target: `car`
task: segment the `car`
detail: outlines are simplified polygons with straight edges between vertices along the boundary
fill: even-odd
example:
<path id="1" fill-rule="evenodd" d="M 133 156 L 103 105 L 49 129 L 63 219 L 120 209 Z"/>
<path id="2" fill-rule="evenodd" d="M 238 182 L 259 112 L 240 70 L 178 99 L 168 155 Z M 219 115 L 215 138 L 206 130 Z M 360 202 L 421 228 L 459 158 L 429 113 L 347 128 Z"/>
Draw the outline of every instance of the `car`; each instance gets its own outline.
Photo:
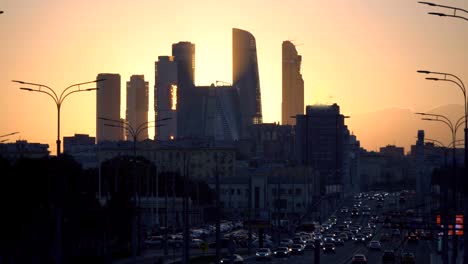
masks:
<path id="1" fill-rule="evenodd" d="M 365 236 L 361 234 L 357 234 L 353 239 L 356 243 L 360 243 L 360 242 L 364 243 L 366 241 L 366 237 Z"/>
<path id="2" fill-rule="evenodd" d="M 344 241 L 348 241 L 350 239 L 348 235 L 346 234 L 348 233 L 343 233 L 345 232 L 341 233 L 340 232 L 339 238 L 343 240 Z"/>
<path id="3" fill-rule="evenodd" d="M 344 244 L 344 240 L 338 237 L 339 238 L 335 238 L 335 240 L 334 244 L 337 246 L 343 246 Z"/>
<path id="4" fill-rule="evenodd" d="M 376 229 L 377 226 L 375 222 L 369 222 L 368 225 L 369 228 Z"/>
<path id="5" fill-rule="evenodd" d="M 299 236 L 300 237 L 297 237 L 293 238 L 293 244 L 305 244 L 306 240 Z"/>
<path id="6" fill-rule="evenodd" d="M 200 248 L 200 247 L 204 242 L 203 240 L 194 238 L 194 240 L 193 238 L 190 242 L 190 248 Z"/>
<path id="7" fill-rule="evenodd" d="M 294 244 L 293 240 L 289 239 L 282 239 L 280 242 L 280 246 L 283 247 L 289 247 L 293 245 Z"/>
<path id="8" fill-rule="evenodd" d="M 351 215 L 352 217 L 356 217 L 359 216 L 359 210 L 354 208 L 353 210 L 352 208 Z"/>
<path id="9" fill-rule="evenodd" d="M 325 243 L 323 246 L 323 252 L 326 253 L 336 253 L 335 250 L 335 244 L 333 243 Z"/>
<path id="10" fill-rule="evenodd" d="M 335 238 L 331 236 L 325 236 L 323 240 L 323 243 L 333 243 L 335 242 Z"/>
<path id="11" fill-rule="evenodd" d="M 407 239 L 408 237 L 408 242 L 417 243 L 419 241 L 419 237 L 414 233 L 412 232 L 408 235 Z"/>
<path id="12" fill-rule="evenodd" d="M 323 244 L 323 240 L 320 238 L 315 238 L 314 241 L 318 241 L 321 247 Z"/>
<path id="13" fill-rule="evenodd" d="M 300 255 L 304 253 L 304 245 L 302 244 L 293 244 L 290 249 L 291 249 L 291 254 L 294 255 Z"/>
<path id="14" fill-rule="evenodd" d="M 274 257 L 278 258 L 282 258 L 289 257 L 290 252 L 288 247 L 279 247 L 277 248 L 273 251 L 273 253 Z"/>
<path id="15" fill-rule="evenodd" d="M 416 262 L 416 260 L 414 254 L 410 252 L 403 252 L 401 255 L 401 264 L 415 264 Z"/>
<path id="16" fill-rule="evenodd" d="M 342 213 L 348 213 L 349 210 L 348 207 L 342 207 L 340 211 Z"/>
<path id="17" fill-rule="evenodd" d="M 396 259 L 395 252 L 392 250 L 386 250 L 383 252 L 382 259 L 382 263 L 387 264 L 391 263 L 395 263 Z"/>
<path id="18" fill-rule="evenodd" d="M 153 237 L 149 237 L 146 241 L 145 239 L 144 244 L 148 247 L 162 247 L 164 242 L 164 238 L 161 236 L 151 236 Z"/>
<path id="19" fill-rule="evenodd" d="M 397 237 L 401 236 L 401 233 L 399 229 L 393 229 L 392 232 L 392 236 L 397 236 Z"/>
<path id="20" fill-rule="evenodd" d="M 382 247 L 381 246 L 380 242 L 376 240 L 373 240 L 369 243 L 368 248 L 371 250 L 378 250 L 380 251 Z"/>
<path id="21" fill-rule="evenodd" d="M 263 246 L 266 247 L 270 248 L 273 247 L 274 243 L 271 240 L 265 239 L 263 241 Z M 259 240 L 257 239 L 253 241 L 252 244 L 255 247 L 259 247 Z"/>
<path id="22" fill-rule="evenodd" d="M 257 250 L 256 255 L 256 260 L 271 260 L 272 256 L 272 253 L 270 249 L 268 248 L 261 248 Z"/>
<path id="23" fill-rule="evenodd" d="M 348 226 L 352 224 L 352 219 L 351 218 L 347 218 L 342 222 L 347 225 L 348 225 Z"/>
<path id="24" fill-rule="evenodd" d="M 352 259 L 351 263 L 354 264 L 360 264 L 367 263 L 367 259 L 365 255 L 361 254 L 355 254 Z"/>
<path id="25" fill-rule="evenodd" d="M 431 240 L 433 239 L 433 235 L 431 231 L 427 230 L 423 230 L 425 231 L 422 231 L 420 235 L 421 239 L 426 240 Z"/>
<path id="26" fill-rule="evenodd" d="M 242 264 L 244 263 L 244 259 L 239 255 L 238 254 L 234 254 L 231 256 L 235 259 L 234 260 L 232 263 L 231 260 L 232 260 L 231 257 L 226 257 L 222 259 L 221 259 L 220 263 L 223 264 L 227 264 L 231 263 L 238 264 Z"/>
<path id="27" fill-rule="evenodd" d="M 306 244 L 304 248 L 305 251 L 311 251 L 315 249 L 315 241 L 313 240 L 308 240 L 307 239 Z"/>
<path id="28" fill-rule="evenodd" d="M 363 230 L 362 235 L 366 237 L 366 239 L 369 239 L 373 237 L 372 233 L 369 231 L 364 231 Z"/>
<path id="29" fill-rule="evenodd" d="M 386 233 L 382 233 L 380 237 L 380 242 L 387 242 L 391 240 L 391 238 L 390 234 Z"/>

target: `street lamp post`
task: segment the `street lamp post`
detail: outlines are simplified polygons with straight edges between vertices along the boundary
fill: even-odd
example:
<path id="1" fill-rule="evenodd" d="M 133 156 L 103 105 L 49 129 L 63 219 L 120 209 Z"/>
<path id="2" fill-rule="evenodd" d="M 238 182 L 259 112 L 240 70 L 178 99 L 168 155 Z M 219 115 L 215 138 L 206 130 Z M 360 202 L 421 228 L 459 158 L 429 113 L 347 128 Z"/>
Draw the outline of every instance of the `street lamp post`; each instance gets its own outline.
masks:
<path id="1" fill-rule="evenodd" d="M 438 114 L 420 113 L 416 113 L 416 114 L 429 117 L 423 117 L 422 120 L 438 122 L 442 122 L 448 126 L 451 132 L 451 142 L 453 153 L 452 165 L 453 169 L 453 188 L 452 192 L 453 208 L 453 215 L 455 219 L 457 212 L 457 185 L 456 162 L 455 156 L 456 154 L 456 135 L 457 131 L 461 126 L 464 122 L 465 115 L 461 118 L 454 124 L 452 123 L 450 119 L 443 115 Z M 458 247 L 458 238 L 456 234 L 456 225 L 453 225 L 453 253 L 452 255 L 453 263 L 456 263 Z M 443 250 L 444 252 L 443 259 L 445 263 L 448 263 L 448 240 L 447 227 L 444 226 L 444 237 Z M 444 207 L 445 222 L 447 226 L 449 221 L 450 222 L 449 218 L 448 207 L 448 183 L 447 186 L 447 190 L 445 190 L 444 195 L 445 204 Z"/>
<path id="2" fill-rule="evenodd" d="M 99 119 L 114 123 L 103 124 L 106 126 L 118 128 L 124 128 L 133 139 L 133 162 L 134 166 L 133 173 L 135 173 L 134 178 L 134 182 L 133 186 L 134 192 L 134 201 L 136 210 L 139 210 L 139 200 L 137 187 L 136 170 L 136 156 L 137 158 L 136 147 L 137 139 L 140 133 L 149 128 L 153 127 L 157 127 L 164 126 L 164 124 L 160 124 L 153 126 L 149 124 L 154 122 L 168 120 L 172 118 L 165 118 L 153 121 L 144 122 L 135 128 L 128 123 L 130 122 L 119 120 L 111 119 L 103 117 L 98 117 Z M 137 252 L 139 251 L 139 246 L 140 242 L 139 235 L 140 232 L 139 227 L 139 218 L 137 221 L 137 215 L 134 214 L 133 219 L 132 251 L 134 261 L 136 261 Z"/>
<path id="3" fill-rule="evenodd" d="M 58 157 L 61 153 L 60 127 L 60 110 L 63 103 L 66 98 L 73 93 L 89 91 L 97 90 L 97 88 L 93 88 L 81 89 L 81 85 L 100 82 L 106 79 L 98 79 L 96 80 L 74 84 L 65 88 L 59 96 L 53 89 L 48 86 L 41 84 L 27 82 L 15 80 L 11 81 L 16 83 L 34 86 L 37 88 L 26 88 L 22 87 L 19 89 L 33 92 L 37 92 L 44 93 L 51 97 L 56 105 L 57 109 L 57 141 L 56 139 L 57 147 L 57 155 Z M 69 90 L 74 87 L 78 87 L 78 90 Z"/>

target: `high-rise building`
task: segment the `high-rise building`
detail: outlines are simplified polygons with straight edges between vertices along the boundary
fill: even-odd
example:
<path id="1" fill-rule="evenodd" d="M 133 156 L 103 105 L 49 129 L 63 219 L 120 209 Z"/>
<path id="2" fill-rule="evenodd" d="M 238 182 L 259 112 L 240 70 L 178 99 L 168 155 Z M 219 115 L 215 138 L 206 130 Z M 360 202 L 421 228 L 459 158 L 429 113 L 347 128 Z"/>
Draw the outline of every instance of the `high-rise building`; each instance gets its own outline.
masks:
<path id="1" fill-rule="evenodd" d="M 154 92 L 155 98 L 155 118 L 156 122 L 155 133 L 155 139 L 160 140 L 171 140 L 177 138 L 177 110 L 178 106 L 177 97 L 178 92 L 177 90 L 178 86 L 177 71 L 177 66 L 173 56 L 159 56 L 158 60 L 155 64 L 155 88 Z M 167 118 L 171 118 L 170 120 L 158 121 Z"/>
<path id="2" fill-rule="evenodd" d="M 172 45 L 172 54 L 177 65 L 177 138 L 194 138 L 201 137 L 203 131 L 200 127 L 200 123 L 202 120 L 202 100 L 199 95 L 194 83 L 195 63 L 195 45 L 189 42 L 179 42 Z"/>
<path id="3" fill-rule="evenodd" d="M 124 139 L 123 130 L 113 127 L 106 126 L 104 125 L 110 122 L 99 118 L 105 118 L 115 120 L 120 120 L 120 105 L 121 83 L 121 78 L 119 74 L 103 73 L 98 74 L 97 79 L 105 79 L 105 81 L 97 82 L 97 89 L 96 103 L 97 101 L 96 110 L 96 138 L 97 142 L 108 141 L 119 141 Z"/>
<path id="4" fill-rule="evenodd" d="M 126 123 L 132 128 L 134 133 L 136 133 L 136 140 L 140 141 L 148 139 L 148 95 L 148 82 L 145 82 L 143 75 L 132 75 L 129 82 L 127 82 L 127 102 L 126 119 Z M 127 128 L 127 140 L 133 140 L 133 136 Z"/>
<path id="5" fill-rule="evenodd" d="M 239 140 L 239 129 L 240 119 L 239 98 L 236 90 L 231 86 L 215 86 L 213 84 L 210 86 L 197 86 L 197 89 L 206 91 L 206 95 L 204 101 L 205 102 L 204 106 L 205 112 L 203 120 L 204 130 L 204 135 L 205 137 L 220 141 L 232 141 Z"/>
<path id="6" fill-rule="evenodd" d="M 344 173 L 344 149 L 349 132 L 344 123 L 344 117 L 340 112 L 339 106 L 336 104 L 331 105 L 322 105 L 306 106 L 306 115 L 296 115 L 296 157 L 299 164 L 311 166 L 317 169 L 321 174 L 322 191 L 327 194 L 336 193 L 342 193 L 344 183 L 343 179 Z"/>
<path id="7" fill-rule="evenodd" d="M 244 30 L 233 28 L 233 43 L 232 47 L 233 51 L 233 85 L 238 91 L 240 100 L 241 120 L 241 137 L 244 138 L 248 136 L 248 127 L 253 124 L 258 124 L 262 123 L 262 117 L 261 98 L 256 48 L 256 42 L 254 36 L 250 33 Z"/>
<path id="8" fill-rule="evenodd" d="M 300 72 L 301 66 L 301 57 L 298 53 L 293 43 L 289 41 L 284 41 L 282 44 L 282 125 L 295 125 L 295 116 L 298 114 L 303 114 L 304 108 L 304 81 Z"/>

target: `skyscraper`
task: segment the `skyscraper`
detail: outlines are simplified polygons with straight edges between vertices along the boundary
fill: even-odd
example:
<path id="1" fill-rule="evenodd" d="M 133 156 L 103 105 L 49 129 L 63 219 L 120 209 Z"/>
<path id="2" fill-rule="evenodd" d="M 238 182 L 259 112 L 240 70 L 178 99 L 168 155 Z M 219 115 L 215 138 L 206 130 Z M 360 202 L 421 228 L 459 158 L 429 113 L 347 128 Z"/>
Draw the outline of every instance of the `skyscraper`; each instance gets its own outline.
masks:
<path id="1" fill-rule="evenodd" d="M 256 47 L 256 42 L 254 36 L 249 32 L 239 29 L 233 28 L 233 43 L 232 47 L 233 51 L 233 85 L 238 91 L 240 100 L 241 120 L 241 137 L 244 138 L 248 136 L 248 127 L 252 124 L 257 124 L 262 123 L 262 117 L 261 98 Z"/>
<path id="2" fill-rule="evenodd" d="M 119 74 L 103 73 L 99 73 L 96 79 L 105 79 L 105 81 L 99 82 L 97 84 L 96 111 L 97 118 L 96 119 L 96 138 L 97 142 L 108 141 L 119 141 L 124 139 L 123 130 L 116 128 L 103 125 L 110 122 L 98 118 L 101 117 L 116 120 L 120 120 L 120 98 L 121 78 Z"/>
<path id="3" fill-rule="evenodd" d="M 299 114 L 303 114 L 304 108 L 304 82 L 300 72 L 301 64 L 301 57 L 298 53 L 293 43 L 289 41 L 284 41 L 282 44 L 282 125 L 295 125 L 296 121 L 294 117 Z"/>
<path id="4" fill-rule="evenodd" d="M 203 127 L 199 125 L 203 122 L 203 95 L 205 92 L 196 88 L 194 83 L 195 61 L 195 45 L 189 42 L 180 42 L 172 45 L 172 54 L 177 64 L 177 138 L 198 138 L 203 136 Z"/>
<path id="5" fill-rule="evenodd" d="M 155 109 L 155 118 L 156 122 L 155 133 L 155 139 L 162 140 L 169 140 L 177 138 L 177 93 L 177 65 L 172 56 L 159 56 L 158 60 L 155 64 Z M 170 120 L 158 121 L 165 118 L 171 118 Z"/>
<path id="6" fill-rule="evenodd" d="M 137 141 L 148 139 L 148 129 L 146 128 L 148 120 L 148 82 L 145 82 L 143 75 L 132 75 L 129 82 L 127 82 L 127 101 L 126 118 L 126 122 L 133 128 L 135 133 L 138 133 L 137 137 Z M 127 140 L 133 140 L 133 136 L 127 131 Z"/>

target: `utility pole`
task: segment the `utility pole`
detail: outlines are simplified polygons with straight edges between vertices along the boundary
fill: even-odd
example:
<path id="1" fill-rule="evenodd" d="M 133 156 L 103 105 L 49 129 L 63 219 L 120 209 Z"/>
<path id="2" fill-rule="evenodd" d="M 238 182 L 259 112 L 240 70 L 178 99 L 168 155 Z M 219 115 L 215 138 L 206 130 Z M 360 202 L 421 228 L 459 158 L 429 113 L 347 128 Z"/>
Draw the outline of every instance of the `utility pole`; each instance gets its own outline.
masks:
<path id="1" fill-rule="evenodd" d="M 216 258 L 216 263 L 220 263 L 221 257 L 221 250 L 220 231 L 221 233 L 220 226 L 220 221 L 221 223 L 220 214 L 220 183 L 219 179 L 218 162 L 218 155 L 216 152 L 215 157 L 215 166 L 216 196 L 216 228 Z"/>

